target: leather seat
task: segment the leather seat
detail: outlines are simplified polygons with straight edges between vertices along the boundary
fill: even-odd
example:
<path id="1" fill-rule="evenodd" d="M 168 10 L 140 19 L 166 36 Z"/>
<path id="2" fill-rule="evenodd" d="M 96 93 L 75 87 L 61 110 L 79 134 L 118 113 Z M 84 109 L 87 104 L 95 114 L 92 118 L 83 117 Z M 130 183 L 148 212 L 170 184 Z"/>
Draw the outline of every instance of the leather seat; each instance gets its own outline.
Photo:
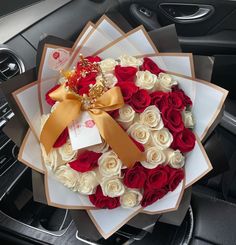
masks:
<path id="1" fill-rule="evenodd" d="M 216 194 L 217 193 L 205 187 L 200 190 L 197 188 L 193 188 L 192 203 L 193 212 L 194 216 L 194 222 L 195 222 L 192 241 L 190 245 L 200 245 L 213 244 L 232 245 L 236 243 L 236 234 L 235 230 L 236 222 L 236 205 L 226 201 L 217 198 Z"/>
<path id="2" fill-rule="evenodd" d="M 236 178 L 236 150 L 235 146 L 236 142 L 236 137 L 230 133 L 220 126 L 218 126 L 214 131 L 214 132 L 208 139 L 205 143 L 204 147 L 211 162 L 213 166 L 213 170 L 206 176 L 197 183 L 206 186 L 212 190 L 216 191 L 221 199 L 227 200 L 231 202 L 236 203 L 236 182 L 235 184 Z"/>

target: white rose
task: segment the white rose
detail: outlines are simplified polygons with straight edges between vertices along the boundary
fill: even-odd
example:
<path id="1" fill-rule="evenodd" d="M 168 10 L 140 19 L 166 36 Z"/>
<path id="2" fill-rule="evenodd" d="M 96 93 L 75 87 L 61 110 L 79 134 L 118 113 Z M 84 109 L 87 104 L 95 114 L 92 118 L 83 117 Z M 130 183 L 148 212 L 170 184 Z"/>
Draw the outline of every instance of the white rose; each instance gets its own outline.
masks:
<path id="1" fill-rule="evenodd" d="M 135 112 L 132 107 L 128 105 L 124 105 L 123 107 L 119 109 L 119 116 L 116 120 L 126 129 L 133 123 L 135 116 L 136 113 Z"/>
<path id="2" fill-rule="evenodd" d="M 99 184 L 96 178 L 96 173 L 93 171 L 90 171 L 80 174 L 80 178 L 78 182 L 76 187 L 77 191 L 81 193 L 82 194 L 89 195 L 94 194 L 95 190 L 95 189 L 98 185 Z"/>
<path id="3" fill-rule="evenodd" d="M 155 146 L 162 150 L 166 149 L 170 146 L 173 141 L 173 137 L 172 135 L 167 128 L 163 128 L 163 129 L 157 131 L 153 131 L 152 135 L 152 139 Z"/>
<path id="4" fill-rule="evenodd" d="M 182 116 L 184 124 L 186 128 L 194 128 L 195 123 L 194 122 L 193 115 L 191 111 L 183 111 Z"/>
<path id="5" fill-rule="evenodd" d="M 150 147 L 145 151 L 146 157 L 146 161 L 141 161 L 141 163 L 145 168 L 152 169 L 157 167 L 158 165 L 162 164 L 166 161 L 166 157 L 163 151 L 156 147 Z"/>
<path id="6" fill-rule="evenodd" d="M 104 74 L 105 78 L 105 86 L 109 88 L 111 88 L 115 86 L 118 81 L 116 77 L 112 74 L 110 73 L 106 73 L 108 74 Z M 100 75 L 96 77 L 96 82 L 99 82 L 100 80 L 104 80 L 103 79 L 102 75 Z"/>
<path id="7" fill-rule="evenodd" d="M 177 85 L 177 81 L 173 80 L 173 78 L 168 74 L 164 73 L 160 73 L 158 76 L 158 90 L 165 92 L 170 92 L 173 85 Z"/>
<path id="8" fill-rule="evenodd" d="M 139 123 L 135 123 L 129 127 L 127 131 L 128 135 L 129 133 L 133 139 L 142 144 L 147 144 L 149 142 L 150 136 L 150 132 L 147 126 L 144 125 Z"/>
<path id="9" fill-rule="evenodd" d="M 70 140 L 66 140 L 68 141 L 62 146 L 58 149 L 60 154 L 62 158 L 62 160 L 66 161 L 67 162 L 71 161 L 75 156 L 77 152 L 77 151 L 72 149 L 72 146 Z"/>
<path id="10" fill-rule="evenodd" d="M 102 143 L 100 144 L 94 145 L 86 148 L 87 150 L 92 151 L 98 153 L 104 153 L 108 151 L 109 147 L 109 145 L 103 140 L 105 139 L 102 139 Z"/>
<path id="11" fill-rule="evenodd" d="M 40 143 L 42 155 L 44 163 L 48 166 L 49 166 L 52 171 L 54 171 L 60 166 L 65 164 L 65 161 L 63 161 L 58 153 L 59 152 L 55 149 L 51 149 L 51 151 L 47 154 L 43 145 L 41 144 Z"/>
<path id="12" fill-rule="evenodd" d="M 99 64 L 102 71 L 102 72 L 106 73 L 109 72 L 113 72 L 113 71 L 115 67 L 118 63 L 116 60 L 109 58 L 102 60 Z"/>
<path id="13" fill-rule="evenodd" d="M 132 56 L 127 55 L 123 55 L 119 57 L 121 67 L 122 66 L 141 66 L 143 62 L 143 60 L 142 59 L 138 59 Z"/>
<path id="14" fill-rule="evenodd" d="M 142 195 L 139 191 L 130 189 L 127 189 L 124 194 L 120 197 L 120 202 L 122 207 L 125 208 L 131 208 L 135 207 L 139 205 L 142 199 Z"/>
<path id="15" fill-rule="evenodd" d="M 164 126 L 160 113 L 159 109 L 155 106 L 154 105 L 146 108 L 140 115 L 140 122 L 144 124 L 150 128 L 152 130 L 159 130 L 163 128 Z"/>
<path id="16" fill-rule="evenodd" d="M 118 157 L 116 153 L 112 151 L 108 151 L 110 152 L 103 153 L 101 157 L 98 159 L 99 171 L 102 176 L 109 177 L 118 175 L 119 176 L 121 172 L 122 163 L 120 159 Z"/>
<path id="17" fill-rule="evenodd" d="M 174 168 L 181 168 L 183 167 L 185 162 L 185 158 L 179 150 L 176 150 L 168 149 L 165 153 L 167 157 L 167 160 L 170 166 Z"/>
<path id="18" fill-rule="evenodd" d="M 74 170 L 68 166 L 66 165 L 62 165 L 64 166 L 60 166 L 56 171 L 55 174 L 58 180 L 62 183 L 67 187 L 75 191 L 77 190 L 77 184 L 80 179 L 80 173 Z"/>
<path id="19" fill-rule="evenodd" d="M 104 195 L 106 196 L 113 197 L 117 197 L 123 195 L 125 188 L 121 181 L 118 177 L 114 177 L 112 178 L 104 179 L 101 184 L 101 187 Z"/>
<path id="20" fill-rule="evenodd" d="M 152 91 L 155 86 L 157 82 L 157 76 L 148 71 L 138 71 L 136 74 L 136 85 L 142 89 L 145 89 L 149 91 Z"/>
<path id="21" fill-rule="evenodd" d="M 41 132 L 43 128 L 50 115 L 51 114 L 43 114 L 41 117 Z"/>

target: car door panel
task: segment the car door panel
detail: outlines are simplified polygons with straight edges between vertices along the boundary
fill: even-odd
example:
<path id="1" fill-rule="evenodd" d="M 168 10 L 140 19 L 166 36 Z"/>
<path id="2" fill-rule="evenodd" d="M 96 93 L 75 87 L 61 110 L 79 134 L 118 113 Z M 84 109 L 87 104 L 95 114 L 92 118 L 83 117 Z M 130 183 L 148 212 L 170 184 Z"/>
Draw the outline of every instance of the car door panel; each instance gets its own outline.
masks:
<path id="1" fill-rule="evenodd" d="M 138 24 L 142 24 L 149 30 L 164 26 L 171 24 L 175 24 L 178 35 L 180 38 L 181 45 L 184 51 L 191 51 L 195 53 L 208 55 L 217 54 L 236 54 L 236 38 L 235 40 L 236 32 L 236 1 L 224 0 L 154 0 L 145 1 L 137 0 L 133 0 L 130 6 L 130 12 L 132 17 L 136 22 Z"/>

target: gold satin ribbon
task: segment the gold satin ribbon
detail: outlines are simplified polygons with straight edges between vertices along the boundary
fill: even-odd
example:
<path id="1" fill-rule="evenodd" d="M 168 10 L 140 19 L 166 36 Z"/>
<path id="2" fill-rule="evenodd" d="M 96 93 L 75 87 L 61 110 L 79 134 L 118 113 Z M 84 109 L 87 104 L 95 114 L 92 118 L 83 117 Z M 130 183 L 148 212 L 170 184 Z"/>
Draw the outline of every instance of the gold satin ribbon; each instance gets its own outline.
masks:
<path id="1" fill-rule="evenodd" d="M 110 89 L 97 99 L 95 103 L 87 110 L 97 126 L 101 136 L 108 144 L 118 156 L 123 163 L 125 165 L 130 168 L 136 163 L 134 162 L 145 160 L 145 156 L 132 141 L 127 134 L 107 112 L 121 108 L 124 104 L 123 97 L 119 87 L 115 87 Z M 40 141 L 44 146 L 47 153 L 49 153 L 55 142 L 66 127 L 74 120 L 78 118 L 82 109 L 82 105 L 80 97 L 75 93 L 67 91 L 64 85 L 63 85 L 51 93 L 50 97 L 54 100 L 61 102 L 50 115 L 44 126 L 40 136 Z"/>

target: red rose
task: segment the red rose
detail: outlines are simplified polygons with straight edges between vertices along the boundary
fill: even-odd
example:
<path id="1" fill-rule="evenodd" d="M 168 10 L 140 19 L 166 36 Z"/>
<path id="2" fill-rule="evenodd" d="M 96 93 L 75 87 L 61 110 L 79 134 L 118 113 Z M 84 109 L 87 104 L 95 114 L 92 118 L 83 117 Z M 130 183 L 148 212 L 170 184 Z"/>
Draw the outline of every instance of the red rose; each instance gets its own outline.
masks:
<path id="1" fill-rule="evenodd" d="M 183 169 L 178 169 L 172 168 L 168 166 L 169 170 L 169 175 L 168 186 L 168 190 L 170 191 L 174 191 L 182 180 L 184 179 L 184 173 Z"/>
<path id="2" fill-rule="evenodd" d="M 92 72 L 88 74 L 84 77 L 80 77 L 79 72 L 75 72 L 75 73 L 68 77 L 68 80 L 67 85 L 77 93 L 81 94 L 80 95 L 88 93 L 89 89 L 89 85 L 91 84 L 95 84 L 96 80 L 97 73 L 96 72 Z"/>
<path id="3" fill-rule="evenodd" d="M 187 128 L 184 128 L 184 130 L 174 135 L 174 140 L 171 146 L 174 149 L 178 149 L 183 153 L 189 152 L 189 151 L 193 150 L 193 149 L 195 145 L 195 136 L 191 130 Z"/>
<path id="4" fill-rule="evenodd" d="M 156 168 L 152 169 L 151 169 L 147 171 L 148 175 L 146 183 L 146 188 L 151 189 L 162 189 L 168 182 L 168 172 L 167 172 L 165 167 L 163 166 L 157 166 Z"/>
<path id="5" fill-rule="evenodd" d="M 170 92 L 168 97 L 168 101 L 170 106 L 176 109 L 183 110 L 185 106 L 185 101 L 183 93 L 182 93 L 178 91 L 173 91 L 175 92 Z"/>
<path id="6" fill-rule="evenodd" d="M 143 196 L 143 199 L 141 201 L 141 206 L 143 207 L 147 207 L 147 206 L 152 204 L 158 200 L 160 199 L 167 194 L 167 190 L 164 188 L 162 189 L 158 189 L 160 190 L 154 189 L 145 189 Z"/>
<path id="7" fill-rule="evenodd" d="M 48 91 L 45 96 L 45 99 L 47 103 L 51 106 L 53 106 L 54 105 L 56 101 L 52 99 L 51 98 L 49 95 L 50 93 L 54 91 L 61 86 L 59 85 L 57 85 L 55 86 Z"/>
<path id="8" fill-rule="evenodd" d="M 119 83 L 117 83 L 116 86 L 119 86 L 121 90 L 124 100 L 125 103 L 129 103 L 131 99 L 132 95 L 138 91 L 138 87 L 132 82 L 124 82 L 126 83 L 121 82 Z"/>
<path id="9" fill-rule="evenodd" d="M 84 59 L 86 59 L 90 62 L 92 63 L 96 62 L 100 62 L 102 59 L 98 56 L 88 56 Z"/>
<path id="10" fill-rule="evenodd" d="M 103 208 L 113 209 L 119 206 L 120 206 L 120 204 L 119 197 L 112 198 L 110 197 L 104 196 L 102 190 L 100 186 L 98 186 L 96 190 L 95 194 L 89 195 L 89 198 L 91 202 L 95 207 L 105 209 Z"/>
<path id="11" fill-rule="evenodd" d="M 160 91 L 155 91 L 157 92 L 154 92 L 150 94 L 151 100 L 151 104 L 154 105 L 161 110 L 162 110 L 163 107 L 168 106 L 168 93 Z"/>
<path id="12" fill-rule="evenodd" d="M 178 133 L 184 129 L 184 124 L 182 118 L 181 112 L 177 110 L 170 107 L 163 107 L 161 113 L 162 111 L 162 117 L 165 127 L 167 128 L 172 132 Z"/>
<path id="13" fill-rule="evenodd" d="M 118 118 L 119 114 L 119 109 L 115 109 L 117 110 L 109 111 L 107 112 L 111 117 L 115 119 Z"/>
<path id="14" fill-rule="evenodd" d="M 90 90 L 89 86 L 78 86 L 77 91 L 78 89 L 77 93 L 82 96 L 84 94 L 88 94 L 89 92 L 89 88 Z"/>
<path id="15" fill-rule="evenodd" d="M 186 95 L 184 91 L 178 87 L 178 85 L 174 86 L 172 88 L 173 93 L 174 92 L 178 92 L 179 94 L 183 94 L 180 96 L 183 96 L 183 102 L 184 106 L 192 106 L 192 102 L 190 98 Z"/>
<path id="16" fill-rule="evenodd" d="M 144 185 L 147 177 L 146 172 L 144 167 L 138 164 L 136 164 L 133 168 L 129 169 L 126 169 L 125 171 L 123 183 L 128 187 L 131 188 L 142 188 Z"/>
<path id="17" fill-rule="evenodd" d="M 89 92 L 90 87 L 88 86 L 92 84 L 92 85 L 96 83 L 96 79 L 97 73 L 94 72 L 89 74 L 85 77 L 82 77 L 78 80 L 77 85 L 77 91 L 79 95 L 88 94 Z"/>
<path id="18" fill-rule="evenodd" d="M 159 68 L 155 62 L 149 58 L 148 59 L 147 57 L 143 59 L 143 63 L 141 67 L 141 70 L 145 71 L 146 70 L 156 75 L 157 75 L 162 72 L 164 72 L 163 70 Z"/>
<path id="19" fill-rule="evenodd" d="M 71 168 L 79 172 L 86 172 L 91 170 L 98 166 L 98 162 L 97 164 L 99 157 L 103 154 L 93 152 L 91 151 L 87 151 L 87 150 L 80 154 L 79 154 L 76 160 L 70 162 L 69 164 Z"/>
<path id="20" fill-rule="evenodd" d="M 145 109 L 145 108 L 149 106 L 151 102 L 151 98 L 147 91 L 143 89 L 141 89 L 132 95 L 131 99 L 130 103 L 129 103 L 136 112 L 139 113 L 143 112 Z"/>
<path id="21" fill-rule="evenodd" d="M 55 148 L 61 147 L 62 146 L 66 143 L 69 136 L 68 128 L 66 128 L 57 139 L 53 146 Z"/>
<path id="22" fill-rule="evenodd" d="M 115 75 L 118 80 L 118 82 L 125 82 L 130 81 L 128 82 L 133 82 L 134 80 L 135 74 L 136 76 L 137 68 L 135 67 L 130 66 L 124 67 L 119 66 L 121 65 L 117 65 L 115 68 Z"/>
<path id="23" fill-rule="evenodd" d="M 84 77 L 81 77 L 79 80 L 78 85 L 85 86 L 85 85 L 94 84 L 96 81 L 97 74 L 96 72 L 92 72 L 88 74 Z"/>

